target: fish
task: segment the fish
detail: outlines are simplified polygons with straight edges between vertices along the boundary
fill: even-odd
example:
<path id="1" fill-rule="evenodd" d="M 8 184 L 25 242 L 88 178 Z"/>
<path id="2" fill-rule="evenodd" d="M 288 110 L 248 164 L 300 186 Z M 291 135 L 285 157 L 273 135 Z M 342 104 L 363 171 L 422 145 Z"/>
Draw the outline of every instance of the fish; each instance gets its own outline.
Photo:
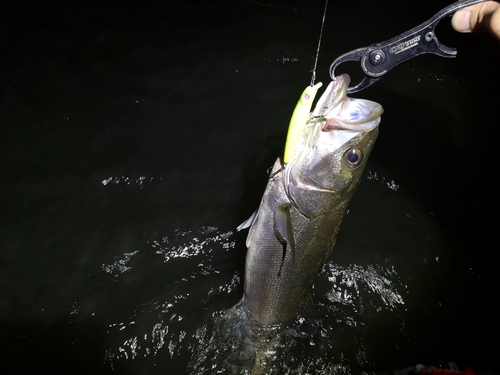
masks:
<path id="1" fill-rule="evenodd" d="M 333 248 L 349 203 L 357 187 L 378 134 L 378 128 L 383 110 L 382 105 L 369 100 L 346 97 L 350 79 L 346 73 L 335 78 L 327 87 L 309 116 L 299 122 L 299 137 L 293 141 L 293 152 L 286 164 L 280 156 L 270 170 L 269 179 L 258 210 L 237 229 L 249 228 L 246 242 L 247 252 L 245 264 L 244 287 L 243 297 L 238 305 L 253 323 L 263 326 L 274 326 L 290 323 L 298 316 L 310 297 L 313 284 Z"/>

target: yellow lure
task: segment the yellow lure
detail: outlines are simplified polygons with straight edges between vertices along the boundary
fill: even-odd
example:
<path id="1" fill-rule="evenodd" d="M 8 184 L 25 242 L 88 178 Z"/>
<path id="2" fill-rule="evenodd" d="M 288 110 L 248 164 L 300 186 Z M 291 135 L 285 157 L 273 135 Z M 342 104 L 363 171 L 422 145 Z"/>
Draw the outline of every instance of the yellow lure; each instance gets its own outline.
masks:
<path id="1" fill-rule="evenodd" d="M 284 158 L 284 163 L 288 163 L 293 157 L 301 137 L 303 133 L 304 127 L 309 119 L 309 115 L 311 111 L 312 104 L 319 88 L 323 85 L 321 82 L 315 85 L 307 87 L 302 94 L 295 108 L 290 121 L 285 147 Z"/>

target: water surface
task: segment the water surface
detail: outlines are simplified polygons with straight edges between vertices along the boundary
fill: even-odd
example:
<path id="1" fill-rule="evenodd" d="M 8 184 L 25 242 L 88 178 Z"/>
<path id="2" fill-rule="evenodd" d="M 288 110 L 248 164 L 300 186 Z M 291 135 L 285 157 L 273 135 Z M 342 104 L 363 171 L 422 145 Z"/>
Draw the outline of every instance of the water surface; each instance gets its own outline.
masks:
<path id="1" fill-rule="evenodd" d="M 40 4 L 5 3 L 2 30 L 0 132 L 1 197 L 0 254 L 0 364 L 24 374 L 49 368 L 60 373 L 190 374 L 229 373 L 237 367 L 230 340 L 217 330 L 224 311 L 241 299 L 246 236 L 234 229 L 256 209 L 267 180 L 266 170 L 283 149 L 289 117 L 301 92 L 310 81 L 324 4 L 293 1 L 220 1 L 201 4 L 190 1 L 167 1 L 162 4 L 67 4 L 50 8 Z M 498 334 L 496 300 L 498 285 L 495 251 L 498 193 L 494 183 L 498 166 L 496 147 L 500 46 L 486 35 L 455 35 L 445 23 L 440 31 L 445 43 L 459 48 L 459 58 L 452 60 L 426 55 L 402 65 L 358 96 L 381 103 L 385 110 L 378 139 L 361 184 L 351 204 L 336 246 L 314 288 L 315 317 L 322 323 L 310 335 L 294 336 L 280 343 L 274 366 L 282 374 L 331 373 L 379 373 L 420 363 L 437 364 L 452 360 L 463 366 L 493 371 L 499 347 L 491 337 Z M 393 37 L 430 17 L 447 3 L 391 2 L 330 3 L 318 66 L 318 81 L 328 82 L 328 65 L 341 53 Z"/>

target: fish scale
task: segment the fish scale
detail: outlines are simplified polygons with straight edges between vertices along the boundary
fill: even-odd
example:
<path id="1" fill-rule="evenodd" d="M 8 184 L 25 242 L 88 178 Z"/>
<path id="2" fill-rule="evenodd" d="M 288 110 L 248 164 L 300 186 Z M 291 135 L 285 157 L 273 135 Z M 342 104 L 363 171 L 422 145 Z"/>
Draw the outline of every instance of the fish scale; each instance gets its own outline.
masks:
<path id="1" fill-rule="evenodd" d="M 301 250 L 296 252 L 295 262 L 291 262 L 291 252 L 286 254 L 280 275 L 278 275 L 282 262 L 281 246 L 276 239 L 273 232 L 268 230 L 266 223 L 271 222 L 275 206 L 287 198 L 280 178 L 276 178 L 269 181 L 266 191 L 264 195 L 270 199 L 263 202 L 259 212 L 259 220 L 263 225 L 256 223 L 255 238 L 262 244 L 257 251 L 248 253 L 246 265 L 245 292 L 243 303 L 249 310 L 252 319 L 262 324 L 277 324 L 293 320 L 298 314 L 309 296 L 311 287 L 334 245 L 341 222 L 347 208 L 347 202 L 340 204 L 337 209 L 310 221 L 294 209 L 291 214 L 293 226 L 297 239 L 296 247 Z M 279 170 L 281 161 L 277 160 L 272 171 Z"/>

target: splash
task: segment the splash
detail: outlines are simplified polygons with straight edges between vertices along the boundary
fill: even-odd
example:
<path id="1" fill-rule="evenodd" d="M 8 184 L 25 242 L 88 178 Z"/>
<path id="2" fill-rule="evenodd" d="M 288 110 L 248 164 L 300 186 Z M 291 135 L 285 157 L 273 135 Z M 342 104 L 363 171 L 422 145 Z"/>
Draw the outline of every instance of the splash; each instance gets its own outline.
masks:
<path id="1" fill-rule="evenodd" d="M 239 273 L 233 271 L 230 275 L 224 268 L 224 263 L 214 261 L 214 256 L 220 259 L 223 254 L 233 250 L 235 246 L 232 231 L 222 232 L 217 227 L 205 226 L 196 231 L 172 230 L 160 240 L 148 242 L 149 248 L 149 262 L 155 256 L 157 266 L 164 269 L 158 276 L 164 278 L 168 283 L 165 290 L 145 304 L 136 307 L 133 314 L 126 320 L 118 322 L 109 322 L 108 333 L 113 341 L 117 343 L 105 352 L 104 361 L 112 368 L 117 362 L 135 360 L 139 358 L 149 358 L 163 360 L 167 358 L 179 360 L 192 351 L 199 330 L 189 318 L 192 314 L 199 316 L 200 321 L 213 300 L 236 292 L 241 284 Z M 147 258 L 145 252 L 135 251 L 116 258 L 114 262 L 101 268 L 105 273 L 117 276 L 125 272 L 132 276 L 141 277 L 139 273 L 134 275 L 135 268 L 139 268 L 139 259 Z M 133 267 L 128 264 L 132 257 L 136 258 Z M 182 267 L 182 272 L 171 272 L 178 269 Z M 140 252 L 143 256 L 139 257 Z"/>
<path id="2" fill-rule="evenodd" d="M 145 185 L 153 183 L 154 177 L 140 176 L 137 178 L 126 176 L 111 176 L 100 181 L 100 186 L 116 185 L 120 184 L 125 185 L 131 185 L 131 184 L 139 186 L 141 190 Z"/>
<path id="3" fill-rule="evenodd" d="M 391 313 L 406 304 L 401 293 L 404 288 L 394 267 L 374 265 L 351 265 L 343 267 L 331 262 L 326 264 L 317 282 L 318 286 L 311 311 L 306 311 L 287 327 L 271 327 L 267 329 L 253 329 L 245 312 L 232 307 L 242 296 L 242 277 L 235 266 L 226 262 L 236 250 L 236 240 L 233 231 L 223 231 L 211 225 L 195 230 L 171 230 L 159 239 L 147 242 L 145 249 L 123 254 L 101 268 L 105 275 L 113 277 L 118 286 L 122 279 L 132 280 L 139 285 L 141 262 L 147 261 L 156 267 L 154 272 L 164 281 L 164 286 L 153 298 L 125 313 L 127 318 L 109 322 L 108 331 L 110 346 L 104 353 L 104 362 L 113 369 L 119 364 L 161 366 L 170 363 L 192 375 L 224 374 L 228 375 L 251 374 L 255 367 L 269 373 L 302 375 L 316 373 L 332 374 L 369 373 L 374 368 L 365 349 L 364 334 L 367 320 L 383 311 Z"/>
<path id="4" fill-rule="evenodd" d="M 383 184 L 384 184 L 390 189 L 394 191 L 398 191 L 401 187 L 397 184 L 396 184 L 394 180 L 388 181 L 387 181 L 385 177 L 381 176 L 378 175 L 377 172 L 373 171 L 368 171 L 366 177 L 368 180 L 372 180 L 379 181 Z"/>
<path id="5" fill-rule="evenodd" d="M 393 309 L 398 305 L 403 305 L 404 301 L 392 280 L 399 279 L 393 266 L 386 268 L 379 265 L 369 265 L 365 268 L 359 265 L 351 265 L 347 267 L 342 267 L 331 262 L 326 265 L 326 274 L 328 279 L 332 284 L 332 290 L 326 294 L 326 298 L 331 302 L 338 303 L 349 306 L 355 306 L 358 302 L 360 297 L 363 292 L 370 296 L 371 301 L 368 305 L 376 306 L 378 311 L 384 308 Z"/>
<path id="6" fill-rule="evenodd" d="M 131 258 L 139 253 L 138 249 L 135 251 L 130 253 L 126 253 L 121 257 L 117 257 L 115 261 L 111 264 L 107 265 L 103 264 L 102 269 L 107 273 L 111 274 L 115 273 L 116 277 L 118 272 L 119 273 L 123 273 L 131 270 L 132 268 L 131 267 L 127 265 Z"/>

